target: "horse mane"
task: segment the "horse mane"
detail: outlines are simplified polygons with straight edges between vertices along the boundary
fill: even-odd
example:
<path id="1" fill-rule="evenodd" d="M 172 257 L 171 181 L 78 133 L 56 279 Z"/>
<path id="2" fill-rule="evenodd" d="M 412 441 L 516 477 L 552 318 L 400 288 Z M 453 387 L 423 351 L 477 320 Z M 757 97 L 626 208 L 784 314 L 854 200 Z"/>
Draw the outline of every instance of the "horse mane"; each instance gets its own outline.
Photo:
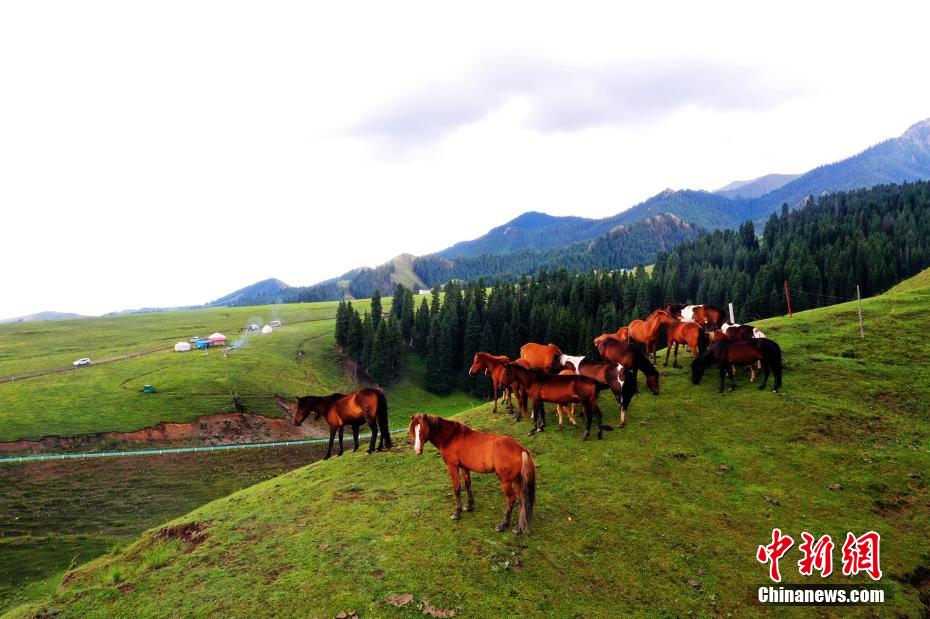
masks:
<path id="1" fill-rule="evenodd" d="M 424 416 L 429 432 L 429 440 L 437 446 L 444 445 L 456 434 L 462 434 L 462 436 L 473 429 L 469 426 L 461 422 L 447 419 L 434 415 L 425 414 Z"/>

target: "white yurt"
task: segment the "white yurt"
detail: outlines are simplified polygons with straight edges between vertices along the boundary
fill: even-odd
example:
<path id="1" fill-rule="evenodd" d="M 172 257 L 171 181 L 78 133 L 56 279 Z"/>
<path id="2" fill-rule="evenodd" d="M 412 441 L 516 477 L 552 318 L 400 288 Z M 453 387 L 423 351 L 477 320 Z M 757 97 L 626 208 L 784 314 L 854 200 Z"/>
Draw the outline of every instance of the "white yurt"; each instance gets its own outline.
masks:
<path id="1" fill-rule="evenodd" d="M 263 335 L 272 333 L 273 329 L 270 325 L 266 325 L 262 327 L 261 332 Z"/>
<path id="2" fill-rule="evenodd" d="M 174 350 L 177 352 L 187 352 L 191 350 L 191 343 L 184 341 L 180 341 L 174 345 Z"/>

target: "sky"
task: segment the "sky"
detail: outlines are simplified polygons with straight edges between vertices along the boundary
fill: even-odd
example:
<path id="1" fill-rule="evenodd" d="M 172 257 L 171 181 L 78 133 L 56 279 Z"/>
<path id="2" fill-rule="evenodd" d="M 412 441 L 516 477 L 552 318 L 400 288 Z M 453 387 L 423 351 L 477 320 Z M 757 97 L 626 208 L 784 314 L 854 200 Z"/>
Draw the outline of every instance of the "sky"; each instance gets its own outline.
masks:
<path id="1" fill-rule="evenodd" d="M 930 115 L 930 83 L 925 78 L 927 3 L 778 2 L 652 3 L 482 3 L 130 2 L 0 2 L 0 318 L 47 310 L 96 314 L 129 308 L 199 304 L 269 276 L 296 285 L 309 285 L 359 266 L 375 266 L 400 253 L 426 254 L 477 236 L 527 210 L 595 217 L 613 215 L 669 187 L 708 189 L 774 172 L 799 172 L 850 156 Z"/>

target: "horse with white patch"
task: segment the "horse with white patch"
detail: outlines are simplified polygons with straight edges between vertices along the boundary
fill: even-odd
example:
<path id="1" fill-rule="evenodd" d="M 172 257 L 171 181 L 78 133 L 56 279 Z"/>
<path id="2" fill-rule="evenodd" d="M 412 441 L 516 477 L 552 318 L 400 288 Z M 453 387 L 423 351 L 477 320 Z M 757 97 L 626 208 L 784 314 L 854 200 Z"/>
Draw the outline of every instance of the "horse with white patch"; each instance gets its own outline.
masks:
<path id="1" fill-rule="evenodd" d="M 563 354 L 560 360 L 563 366 L 563 373 L 567 370 L 571 370 L 579 375 L 591 378 L 608 387 L 613 394 L 620 407 L 618 427 L 625 427 L 626 412 L 637 389 L 636 373 L 628 370 L 622 364 L 606 361 L 602 362 L 590 361 L 585 356 L 574 357 Z"/>

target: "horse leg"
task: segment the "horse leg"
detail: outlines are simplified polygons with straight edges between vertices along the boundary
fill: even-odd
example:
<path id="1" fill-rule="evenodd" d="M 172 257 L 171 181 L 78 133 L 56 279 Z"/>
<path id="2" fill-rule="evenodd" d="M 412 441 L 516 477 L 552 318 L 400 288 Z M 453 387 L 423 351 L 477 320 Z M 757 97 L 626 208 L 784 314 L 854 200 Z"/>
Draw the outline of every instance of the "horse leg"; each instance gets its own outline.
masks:
<path id="1" fill-rule="evenodd" d="M 464 508 L 464 511 L 469 512 L 473 511 L 474 505 L 474 501 L 472 491 L 471 483 L 470 470 L 466 468 L 462 467 L 462 474 L 464 481 L 468 497 L 466 505 Z"/>
<path id="2" fill-rule="evenodd" d="M 568 415 L 570 422 L 573 426 L 577 427 L 577 425 L 574 414 L 575 408 L 575 403 L 573 402 L 568 410 Z"/>
<path id="3" fill-rule="evenodd" d="M 563 417 L 567 411 L 563 405 L 559 404 L 557 406 L 558 421 L 560 430 L 564 428 L 563 421 Z"/>
<path id="4" fill-rule="evenodd" d="M 763 378 L 762 384 L 759 386 L 759 390 L 764 390 L 766 386 L 770 371 L 769 367 L 767 363 L 763 362 L 762 364 Z"/>
<path id="5" fill-rule="evenodd" d="M 323 459 L 327 459 L 331 457 L 331 454 L 335 437 L 337 431 L 335 427 L 330 427 L 330 436 L 326 455 Z"/>
<path id="6" fill-rule="evenodd" d="M 675 349 L 674 354 L 674 358 L 673 367 L 675 368 L 679 368 L 679 366 L 677 362 L 677 358 L 679 349 L 679 343 L 676 341 L 674 344 Z M 692 353 L 693 355 L 693 350 Z"/>
<path id="7" fill-rule="evenodd" d="M 597 437 L 600 441 L 603 437 L 603 416 L 598 404 L 595 395 L 595 399 L 591 402 L 590 407 L 592 414 L 596 415 L 597 419 L 598 432 Z"/>
<path id="8" fill-rule="evenodd" d="M 492 413 L 496 413 L 498 404 L 498 383 L 496 380 L 492 380 L 493 385 L 494 399 L 494 403 Z"/>
<path id="9" fill-rule="evenodd" d="M 719 372 L 719 384 L 718 393 L 723 393 L 724 389 L 724 381 L 729 369 L 729 364 L 725 362 L 720 363 Z"/>
<path id="10" fill-rule="evenodd" d="M 499 474 L 500 484 L 506 500 L 506 508 L 502 522 L 496 527 L 496 531 L 501 532 L 505 531 L 509 526 L 512 512 L 515 501 L 515 493 L 509 481 Z"/>
<path id="11" fill-rule="evenodd" d="M 736 386 L 736 373 L 735 366 L 730 366 L 728 369 L 728 374 L 730 382 L 730 391 L 735 390 Z"/>
<path id="12" fill-rule="evenodd" d="M 353 423 L 352 428 L 354 445 L 353 452 L 358 450 L 359 444 L 359 425 Z"/>
<path id="13" fill-rule="evenodd" d="M 671 351 L 672 344 L 671 340 L 668 340 L 667 343 L 666 351 L 666 355 L 664 365 L 666 368 L 668 365 L 669 355 Z M 676 365 L 677 363 L 677 353 L 676 355 Z"/>
<path id="14" fill-rule="evenodd" d="M 451 516 L 451 519 L 456 521 L 461 518 L 462 507 L 460 487 L 459 468 L 457 464 L 448 463 L 447 466 L 451 478 L 456 499 L 456 508 L 454 512 Z"/>
<path id="15" fill-rule="evenodd" d="M 340 426 L 338 430 L 339 446 L 339 454 L 337 455 L 341 456 L 342 455 L 344 450 L 343 445 L 343 441 L 344 427 Z"/>
<path id="16" fill-rule="evenodd" d="M 368 453 L 373 453 L 375 450 L 376 440 L 378 436 L 378 425 L 376 417 L 369 423 L 371 434 L 370 442 L 368 450 Z"/>

